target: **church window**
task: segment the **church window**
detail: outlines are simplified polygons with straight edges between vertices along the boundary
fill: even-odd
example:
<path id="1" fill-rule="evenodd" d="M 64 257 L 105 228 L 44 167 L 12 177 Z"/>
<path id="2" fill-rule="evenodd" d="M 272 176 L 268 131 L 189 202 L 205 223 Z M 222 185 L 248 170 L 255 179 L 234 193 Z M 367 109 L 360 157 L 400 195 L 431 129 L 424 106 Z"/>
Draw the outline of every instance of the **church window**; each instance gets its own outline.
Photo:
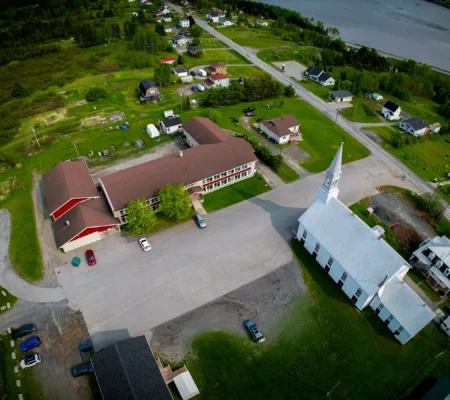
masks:
<path id="1" fill-rule="evenodd" d="M 360 288 L 356 291 L 355 296 L 355 297 L 359 298 L 362 293 L 362 291 Z"/>
<path id="2" fill-rule="evenodd" d="M 344 272 L 341 277 L 341 279 L 344 283 L 347 277 L 347 273 L 345 272 Z"/>
<path id="3" fill-rule="evenodd" d="M 306 239 L 307 235 L 307 231 L 305 230 L 304 229 L 302 236 L 303 239 Z"/>
<path id="4" fill-rule="evenodd" d="M 320 248 L 320 244 L 318 242 L 315 247 L 315 250 L 313 250 L 317 253 L 318 252 Z"/>
<path id="5" fill-rule="evenodd" d="M 331 267 L 331 266 L 333 262 L 333 258 L 331 257 L 330 257 L 327 263 L 327 266 L 330 267 Z"/>

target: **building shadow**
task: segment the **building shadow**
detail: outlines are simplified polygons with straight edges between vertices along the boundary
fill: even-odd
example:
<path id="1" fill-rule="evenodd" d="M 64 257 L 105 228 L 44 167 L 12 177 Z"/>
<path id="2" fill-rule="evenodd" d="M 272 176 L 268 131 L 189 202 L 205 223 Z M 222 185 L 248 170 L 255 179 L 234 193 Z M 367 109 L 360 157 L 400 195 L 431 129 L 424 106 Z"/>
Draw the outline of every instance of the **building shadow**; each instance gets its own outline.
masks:
<path id="1" fill-rule="evenodd" d="M 95 332 L 92 336 L 91 334 L 90 340 L 96 352 L 98 352 L 102 349 L 115 342 L 126 339 L 131 338 L 130 334 L 127 328 L 123 328 L 125 329 L 110 330 Z"/>

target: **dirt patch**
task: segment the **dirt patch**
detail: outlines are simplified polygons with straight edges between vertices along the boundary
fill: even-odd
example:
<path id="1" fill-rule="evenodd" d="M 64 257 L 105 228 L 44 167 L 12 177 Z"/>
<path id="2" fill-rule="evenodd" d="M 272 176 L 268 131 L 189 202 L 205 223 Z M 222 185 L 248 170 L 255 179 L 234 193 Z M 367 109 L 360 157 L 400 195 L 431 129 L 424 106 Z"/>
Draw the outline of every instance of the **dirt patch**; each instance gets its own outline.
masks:
<path id="1" fill-rule="evenodd" d="M 15 176 L 11 176 L 0 182 L 0 202 L 4 200 L 9 197 L 10 193 L 14 186 L 16 181 L 16 177 Z"/>
<path id="2" fill-rule="evenodd" d="M 117 64 L 106 63 L 98 66 L 97 69 L 101 72 L 112 72 L 117 70 L 121 67 Z"/>
<path id="3" fill-rule="evenodd" d="M 158 327 L 153 330 L 151 341 L 152 348 L 167 360 L 176 362 L 182 359 L 187 351 L 192 340 L 201 332 L 219 330 L 231 331 L 240 335 L 245 333 L 241 324 L 247 319 L 255 319 L 266 336 L 271 331 L 275 331 L 294 303 L 300 296 L 306 293 L 306 288 L 303 282 L 300 270 L 296 262 L 291 263 L 266 276 L 213 301 L 208 304 Z"/>
<path id="4" fill-rule="evenodd" d="M 411 253 L 416 250 L 423 241 L 423 237 L 416 231 L 408 226 L 397 223 L 391 226 L 392 231 L 398 236 L 400 240 L 408 249 Z"/>

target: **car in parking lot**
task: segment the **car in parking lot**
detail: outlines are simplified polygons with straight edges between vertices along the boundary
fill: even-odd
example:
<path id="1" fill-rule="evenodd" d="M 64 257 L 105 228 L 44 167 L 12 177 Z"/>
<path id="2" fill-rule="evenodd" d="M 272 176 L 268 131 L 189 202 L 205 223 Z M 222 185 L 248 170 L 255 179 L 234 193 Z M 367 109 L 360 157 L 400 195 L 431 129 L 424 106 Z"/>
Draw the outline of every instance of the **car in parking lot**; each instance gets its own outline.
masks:
<path id="1" fill-rule="evenodd" d="M 22 369 L 26 369 L 34 366 L 41 363 L 41 358 L 40 354 L 36 353 L 35 355 L 34 353 L 27 356 L 23 359 L 21 360 L 20 365 Z"/>
<path id="2" fill-rule="evenodd" d="M 254 111 L 248 111 L 248 113 L 247 111 L 245 115 L 248 117 L 257 115 L 256 114 L 256 112 Z"/>
<path id="3" fill-rule="evenodd" d="M 195 85 L 191 87 L 192 92 L 198 92 L 198 85 Z"/>
<path id="4" fill-rule="evenodd" d="M 26 352 L 40 346 L 41 342 L 39 338 L 40 337 L 34 336 L 26 340 L 20 344 L 20 348 L 22 352 Z"/>
<path id="5" fill-rule="evenodd" d="M 191 70 L 190 74 L 193 76 L 197 76 L 197 71 L 195 70 Z"/>
<path id="6" fill-rule="evenodd" d="M 87 262 L 89 266 L 92 266 L 96 264 L 96 259 L 93 250 L 87 250 L 85 254 Z"/>
<path id="7" fill-rule="evenodd" d="M 259 330 L 256 324 L 253 320 L 245 320 L 244 325 L 248 331 L 252 338 L 252 340 L 258 343 L 261 343 L 265 341 L 265 338 Z"/>
<path id="8" fill-rule="evenodd" d="M 72 368 L 71 371 L 71 373 L 73 377 L 77 377 L 88 374 L 93 372 L 94 370 L 93 366 L 91 362 L 87 362 L 89 363 L 82 364 Z"/>
<path id="9" fill-rule="evenodd" d="M 25 324 L 21 326 L 15 330 L 12 331 L 12 338 L 14 339 L 18 339 L 31 333 L 33 333 L 36 331 L 36 327 L 34 324 L 30 323 L 31 324 Z"/>
<path id="10" fill-rule="evenodd" d="M 247 107 L 249 108 L 246 108 L 242 111 L 246 114 L 250 112 L 254 112 L 256 111 L 254 107 Z"/>
<path id="11" fill-rule="evenodd" d="M 151 247 L 149 243 L 146 238 L 141 238 L 140 240 L 139 238 L 139 243 L 144 252 L 146 252 L 151 250 Z"/>
<path id="12" fill-rule="evenodd" d="M 200 214 L 196 214 L 194 217 L 194 219 L 196 223 L 201 229 L 206 228 L 207 225 L 205 221 L 201 215 Z"/>

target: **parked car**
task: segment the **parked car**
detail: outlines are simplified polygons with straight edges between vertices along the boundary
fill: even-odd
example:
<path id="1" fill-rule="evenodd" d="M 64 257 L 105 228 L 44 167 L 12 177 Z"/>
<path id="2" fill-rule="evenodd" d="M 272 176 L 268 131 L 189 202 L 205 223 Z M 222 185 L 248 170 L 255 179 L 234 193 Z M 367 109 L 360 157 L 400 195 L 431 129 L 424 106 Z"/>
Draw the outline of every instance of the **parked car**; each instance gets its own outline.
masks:
<path id="1" fill-rule="evenodd" d="M 93 346 L 89 343 L 85 343 L 80 345 L 79 344 L 79 348 L 78 346 L 80 352 L 91 352 L 93 350 Z"/>
<path id="2" fill-rule="evenodd" d="M 89 266 L 92 266 L 96 264 L 96 259 L 93 250 L 87 250 L 85 254 L 87 262 Z"/>
<path id="3" fill-rule="evenodd" d="M 198 92 L 198 85 L 195 85 L 191 87 L 192 92 Z"/>
<path id="4" fill-rule="evenodd" d="M 194 219 L 196 223 L 201 229 L 206 228 L 207 225 L 205 221 L 201 215 L 200 214 L 196 214 L 194 217 Z"/>
<path id="5" fill-rule="evenodd" d="M 139 243 L 144 252 L 146 252 L 151 250 L 151 247 L 149 243 L 146 238 L 141 238 L 140 240 L 139 238 Z"/>
<path id="6" fill-rule="evenodd" d="M 249 111 L 248 113 L 247 111 L 245 115 L 248 117 L 257 115 L 256 114 L 256 112 L 254 111 Z"/>
<path id="7" fill-rule="evenodd" d="M 91 362 L 87 362 L 89 363 L 82 364 L 72 368 L 71 371 L 71 373 L 73 377 L 77 377 L 88 374 L 93 372 L 94 370 L 93 366 Z"/>
<path id="8" fill-rule="evenodd" d="M 189 73 L 193 76 L 197 76 L 198 74 L 196 70 L 193 70 Z"/>
<path id="9" fill-rule="evenodd" d="M 12 332 L 12 338 L 14 339 L 18 339 L 31 333 L 34 333 L 36 330 L 36 326 L 33 324 L 24 324 L 17 329 Z"/>
<path id="10" fill-rule="evenodd" d="M 200 83 L 197 87 L 199 89 L 197 90 L 201 92 L 205 91 L 205 86 L 201 84 Z"/>
<path id="11" fill-rule="evenodd" d="M 199 69 L 198 68 L 197 73 L 198 76 L 207 77 L 207 72 L 203 69 Z"/>
<path id="12" fill-rule="evenodd" d="M 243 110 L 243 111 L 245 114 L 249 112 L 254 112 L 256 111 L 254 107 L 249 107 Z"/>
<path id="13" fill-rule="evenodd" d="M 261 343 L 265 341 L 265 338 L 259 330 L 256 324 L 253 320 L 248 320 L 243 323 L 250 334 L 254 342 Z"/>
<path id="14" fill-rule="evenodd" d="M 34 366 L 41 363 L 41 358 L 40 354 L 30 354 L 23 359 L 21 360 L 20 365 L 22 369 L 26 369 Z"/>
<path id="15" fill-rule="evenodd" d="M 26 352 L 32 350 L 32 349 L 40 346 L 41 342 L 39 338 L 40 337 L 34 336 L 30 338 L 21 343 L 20 346 L 21 351 L 25 353 Z"/>

